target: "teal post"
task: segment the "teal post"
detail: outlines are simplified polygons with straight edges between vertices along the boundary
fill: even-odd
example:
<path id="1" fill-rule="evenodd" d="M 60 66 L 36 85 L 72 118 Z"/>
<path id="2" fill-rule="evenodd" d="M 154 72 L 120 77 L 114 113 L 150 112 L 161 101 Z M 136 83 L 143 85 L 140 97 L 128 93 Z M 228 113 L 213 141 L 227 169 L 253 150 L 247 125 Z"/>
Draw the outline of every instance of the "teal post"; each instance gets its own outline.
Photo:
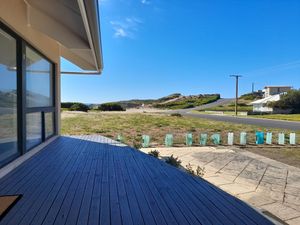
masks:
<path id="1" fill-rule="evenodd" d="M 120 134 L 118 134 L 117 137 L 117 141 L 122 143 L 124 140 L 123 136 Z"/>
<path id="2" fill-rule="evenodd" d="M 269 132 L 266 134 L 266 144 L 271 145 L 272 143 L 272 134 L 273 133 Z"/>
<path id="3" fill-rule="evenodd" d="M 290 133 L 290 145 L 296 145 L 296 134 L 294 133 Z"/>
<path id="4" fill-rule="evenodd" d="M 213 144 L 218 145 L 220 145 L 221 141 L 221 137 L 220 134 L 213 134 L 211 137 L 211 139 L 213 143 Z"/>
<path id="5" fill-rule="evenodd" d="M 283 133 L 279 133 L 278 136 L 278 144 L 281 145 L 285 145 L 285 134 Z"/>
<path id="6" fill-rule="evenodd" d="M 193 142 L 193 137 L 192 133 L 188 133 L 187 135 L 186 133 L 186 145 L 188 146 L 192 146 Z"/>
<path id="7" fill-rule="evenodd" d="M 165 146 L 168 147 L 172 147 L 173 145 L 173 135 L 171 134 L 167 134 L 165 138 Z"/>
<path id="8" fill-rule="evenodd" d="M 207 144 L 208 135 L 206 134 L 200 134 L 199 143 L 201 146 L 206 146 Z"/>
<path id="9" fill-rule="evenodd" d="M 256 132 L 256 144 L 264 144 L 264 132 Z"/>
<path id="10" fill-rule="evenodd" d="M 246 145 L 247 143 L 247 133 L 245 132 L 241 132 L 240 137 L 240 145 Z"/>
<path id="11" fill-rule="evenodd" d="M 234 143 L 234 133 L 230 132 L 229 134 L 228 132 L 228 145 L 233 145 Z"/>
<path id="12" fill-rule="evenodd" d="M 150 145 L 150 136 L 146 135 L 142 135 L 142 147 L 144 148 L 148 148 Z"/>

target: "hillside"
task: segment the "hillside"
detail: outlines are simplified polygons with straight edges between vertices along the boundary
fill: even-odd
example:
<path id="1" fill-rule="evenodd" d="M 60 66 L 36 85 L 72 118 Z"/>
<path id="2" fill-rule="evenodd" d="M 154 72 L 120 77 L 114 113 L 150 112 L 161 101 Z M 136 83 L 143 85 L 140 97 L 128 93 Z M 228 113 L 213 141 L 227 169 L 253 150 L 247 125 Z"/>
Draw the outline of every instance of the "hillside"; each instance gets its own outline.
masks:
<path id="1" fill-rule="evenodd" d="M 259 92 L 255 92 L 253 93 L 248 93 L 240 96 L 239 99 L 238 108 L 239 106 L 239 111 L 243 111 L 245 112 L 252 111 L 253 107 L 254 106 L 248 105 L 252 102 L 256 100 L 264 98 L 263 97 L 263 93 Z M 232 102 L 224 104 L 225 105 L 220 105 L 216 107 L 208 108 L 204 110 L 199 110 L 202 111 L 216 111 L 231 112 L 235 111 L 235 101 L 232 101 Z"/>
<path id="2" fill-rule="evenodd" d="M 113 102 L 114 103 L 120 104 L 123 108 L 127 109 L 132 108 L 138 108 L 143 106 L 146 107 L 164 109 L 180 109 L 191 108 L 216 101 L 216 100 L 220 99 L 220 95 L 218 94 L 205 94 L 184 96 L 179 93 L 175 93 L 158 99 L 147 99 L 143 100 L 137 99 L 123 101 Z"/>

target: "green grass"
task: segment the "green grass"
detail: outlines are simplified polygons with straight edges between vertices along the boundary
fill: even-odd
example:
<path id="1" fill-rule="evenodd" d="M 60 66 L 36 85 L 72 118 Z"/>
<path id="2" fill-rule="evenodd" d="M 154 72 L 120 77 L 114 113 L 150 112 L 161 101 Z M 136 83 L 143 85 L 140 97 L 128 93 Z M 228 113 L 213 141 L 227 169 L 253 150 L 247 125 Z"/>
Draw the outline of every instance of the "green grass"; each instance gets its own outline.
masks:
<path id="1" fill-rule="evenodd" d="M 115 139 L 118 134 L 122 134 L 127 144 L 132 145 L 137 142 L 140 142 L 143 134 L 151 135 L 151 144 L 155 146 L 159 145 L 163 145 L 165 135 L 171 132 L 174 136 L 174 144 L 185 144 L 185 134 L 189 132 L 193 133 L 194 139 L 198 144 L 198 137 L 201 132 L 205 132 L 210 135 L 216 132 L 221 133 L 224 141 L 227 142 L 227 132 L 235 132 L 236 140 L 239 140 L 239 132 L 244 131 L 249 133 L 249 139 L 252 144 L 254 144 L 254 132 L 257 130 L 269 131 L 262 127 L 248 125 L 236 124 L 225 122 L 214 121 L 205 119 L 182 117 L 176 117 L 167 115 L 153 114 L 139 114 L 117 113 L 112 114 L 104 113 L 97 113 L 71 114 L 67 112 L 62 112 L 62 133 L 70 135 L 89 134 L 98 134 Z M 274 135 L 283 129 L 272 129 Z M 284 132 L 288 133 L 290 131 L 286 130 Z"/>
<path id="2" fill-rule="evenodd" d="M 274 114 L 270 115 L 254 115 L 251 117 L 259 118 L 274 119 L 278 120 L 295 121 L 299 121 L 300 123 L 300 114 Z"/>

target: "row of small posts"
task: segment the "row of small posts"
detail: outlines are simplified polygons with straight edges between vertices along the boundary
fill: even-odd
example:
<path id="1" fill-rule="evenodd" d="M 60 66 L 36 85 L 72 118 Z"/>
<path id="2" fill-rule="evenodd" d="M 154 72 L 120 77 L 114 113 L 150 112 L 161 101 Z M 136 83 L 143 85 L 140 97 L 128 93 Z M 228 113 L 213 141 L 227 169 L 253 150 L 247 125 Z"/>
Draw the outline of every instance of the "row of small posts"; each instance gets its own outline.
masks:
<path id="1" fill-rule="evenodd" d="M 262 132 L 256 132 L 255 135 L 256 139 L 256 143 L 257 145 L 266 144 L 270 145 L 273 144 L 273 133 L 269 132 L 266 133 Z M 221 143 L 221 135 L 218 133 L 216 133 L 210 136 L 210 138 L 211 142 L 215 145 L 220 145 Z M 204 133 L 202 133 L 199 137 L 199 144 L 202 146 L 206 146 L 208 142 L 209 138 L 208 134 Z M 173 134 L 166 134 L 165 139 L 165 146 L 169 147 L 173 146 L 174 142 Z M 245 131 L 240 133 L 239 144 L 242 145 L 247 145 L 248 143 L 247 139 L 248 135 Z M 185 136 L 185 144 L 188 146 L 192 146 L 194 142 L 193 139 L 193 134 L 188 132 Z M 278 135 L 277 142 L 279 145 L 285 145 L 287 141 L 286 140 L 287 135 L 283 133 L 279 133 Z M 150 146 L 150 136 L 148 135 L 143 135 L 142 138 L 142 147 L 146 148 Z M 234 134 L 235 133 L 231 132 L 227 134 L 227 144 L 230 145 L 234 145 Z M 294 133 L 290 133 L 289 136 L 289 144 L 292 145 L 296 145 L 296 134 Z"/>

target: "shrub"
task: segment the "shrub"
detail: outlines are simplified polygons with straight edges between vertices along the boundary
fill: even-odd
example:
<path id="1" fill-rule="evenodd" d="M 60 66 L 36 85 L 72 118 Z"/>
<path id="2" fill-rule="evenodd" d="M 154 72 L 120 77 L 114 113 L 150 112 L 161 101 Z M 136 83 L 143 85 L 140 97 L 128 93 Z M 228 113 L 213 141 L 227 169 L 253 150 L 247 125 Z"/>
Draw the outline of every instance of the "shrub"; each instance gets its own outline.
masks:
<path id="1" fill-rule="evenodd" d="M 190 163 L 187 165 L 186 166 L 186 171 L 190 174 L 194 176 L 195 174 L 195 173 Z"/>
<path id="2" fill-rule="evenodd" d="M 292 109 L 293 111 L 293 113 L 299 113 L 300 111 L 300 90 L 290 90 L 292 91 L 288 91 L 288 93 L 282 96 L 281 100 L 278 100 L 280 101 L 270 103 L 269 105 L 275 108 L 282 109 Z"/>
<path id="3" fill-rule="evenodd" d="M 174 157 L 172 154 L 171 156 L 167 158 L 165 162 L 173 166 L 178 167 L 181 165 L 181 160 L 178 159 L 178 157 Z"/>
<path id="4" fill-rule="evenodd" d="M 196 172 L 196 176 L 201 177 L 203 177 L 205 173 L 205 167 L 201 168 L 203 167 L 198 166 Z"/>
<path id="5" fill-rule="evenodd" d="M 161 153 L 157 150 L 153 150 L 149 152 L 148 153 L 148 154 L 156 158 L 158 158 L 160 154 Z"/>
<path id="6" fill-rule="evenodd" d="M 187 165 L 186 166 L 186 171 L 190 174 L 194 176 L 203 177 L 205 173 L 205 169 L 203 166 L 203 168 L 199 166 L 197 167 L 196 172 L 194 171 L 190 163 Z"/>
<path id="7" fill-rule="evenodd" d="M 125 110 L 120 104 L 114 103 L 103 103 L 105 104 L 100 104 L 102 105 L 98 106 L 98 110 L 103 111 L 125 111 Z"/>
<path id="8" fill-rule="evenodd" d="M 70 111 L 80 111 L 87 112 L 89 109 L 90 108 L 86 105 L 82 103 L 77 103 L 73 104 L 70 108 Z"/>
<path id="9" fill-rule="evenodd" d="M 134 140 L 133 143 L 133 147 L 136 149 L 140 149 L 142 146 L 143 145 L 139 142 Z"/>
<path id="10" fill-rule="evenodd" d="M 177 117 L 181 117 L 183 116 L 179 113 L 172 113 L 171 116 Z"/>

